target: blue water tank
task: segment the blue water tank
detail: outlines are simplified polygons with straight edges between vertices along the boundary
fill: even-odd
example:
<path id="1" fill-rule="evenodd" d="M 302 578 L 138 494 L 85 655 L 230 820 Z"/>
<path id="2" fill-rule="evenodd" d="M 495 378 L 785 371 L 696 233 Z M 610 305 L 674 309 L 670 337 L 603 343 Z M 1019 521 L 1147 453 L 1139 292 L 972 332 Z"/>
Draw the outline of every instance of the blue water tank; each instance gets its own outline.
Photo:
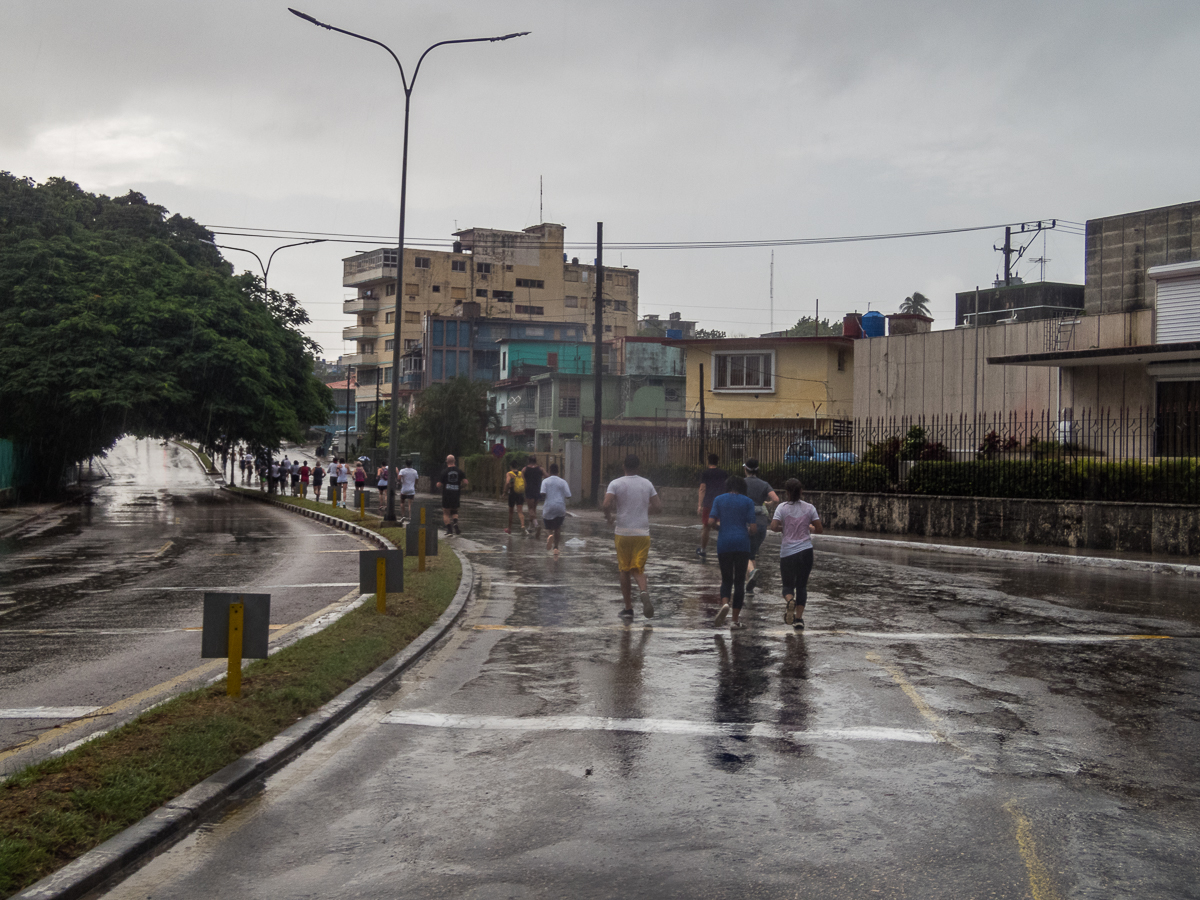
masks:
<path id="1" fill-rule="evenodd" d="M 885 335 L 886 327 L 886 320 L 884 315 L 877 311 L 869 311 L 862 316 L 861 321 L 861 327 L 866 337 L 881 337 Z"/>
<path id="2" fill-rule="evenodd" d="M 683 329 L 665 329 L 665 335 L 667 339 L 676 340 L 683 340 Z"/>

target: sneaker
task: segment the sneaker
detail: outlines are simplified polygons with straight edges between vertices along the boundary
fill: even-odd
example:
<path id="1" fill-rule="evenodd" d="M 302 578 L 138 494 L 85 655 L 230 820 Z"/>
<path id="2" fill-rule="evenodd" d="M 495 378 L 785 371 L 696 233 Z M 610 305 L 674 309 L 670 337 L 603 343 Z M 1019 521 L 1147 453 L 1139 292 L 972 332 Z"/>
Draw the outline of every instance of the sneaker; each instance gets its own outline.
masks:
<path id="1" fill-rule="evenodd" d="M 511 529 L 506 527 L 504 530 L 504 533 L 507 534 L 511 534 Z"/>
<path id="2" fill-rule="evenodd" d="M 696 555 L 699 559 L 704 560 L 706 559 L 706 552 L 702 547 L 697 547 L 696 551 Z"/>
<path id="3" fill-rule="evenodd" d="M 794 624 L 795 618 L 794 619 L 795 603 L 794 599 L 787 599 L 784 615 L 784 620 L 785 624 Z"/>
<path id="4" fill-rule="evenodd" d="M 795 619 L 793 626 L 795 631 L 799 632 L 805 630 L 805 624 L 802 618 L 797 618 L 799 619 Z"/>
<path id="5" fill-rule="evenodd" d="M 454 534 L 461 535 L 461 529 L 458 522 L 456 520 L 453 524 Z"/>
<path id="6" fill-rule="evenodd" d="M 730 631 L 741 630 L 745 627 L 743 622 L 738 621 L 731 621 L 730 626 Z"/>
<path id="7" fill-rule="evenodd" d="M 745 585 L 746 592 L 753 592 L 755 583 L 760 569 L 756 568 L 750 572 L 746 580 Z"/>
<path id="8" fill-rule="evenodd" d="M 714 619 L 713 624 L 718 627 L 724 623 L 731 611 L 729 604 L 723 604 Z"/>
<path id="9" fill-rule="evenodd" d="M 649 595 L 648 591 L 640 591 L 640 599 L 642 603 L 643 614 L 647 618 L 654 618 L 654 608 Z"/>
<path id="10" fill-rule="evenodd" d="M 619 618 L 625 619 L 632 620 L 634 615 L 633 609 L 629 608 L 622 608 L 618 614 Z"/>

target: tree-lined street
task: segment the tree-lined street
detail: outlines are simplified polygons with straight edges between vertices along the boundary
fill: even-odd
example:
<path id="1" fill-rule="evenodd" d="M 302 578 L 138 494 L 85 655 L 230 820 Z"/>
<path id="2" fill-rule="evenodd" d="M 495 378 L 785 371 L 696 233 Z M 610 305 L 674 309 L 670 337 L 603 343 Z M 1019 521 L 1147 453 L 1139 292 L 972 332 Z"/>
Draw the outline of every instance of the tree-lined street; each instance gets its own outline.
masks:
<path id="1" fill-rule="evenodd" d="M 1196 896 L 1192 849 L 1197 837 L 1198 619 L 1187 579 L 971 559 L 885 547 L 818 553 L 805 634 L 783 626 L 770 554 L 764 584 L 747 605 L 748 628 L 736 633 L 709 625 L 717 603 L 717 566 L 694 561 L 695 530 L 687 519 L 662 518 L 654 524 L 649 573 L 658 615 L 621 625 L 612 538 L 593 512 L 568 520 L 563 558 L 550 559 L 540 541 L 502 535 L 504 510 L 496 503 L 467 504 L 463 537 L 451 540 L 474 561 L 478 593 L 452 636 L 397 687 L 277 775 L 231 814 L 194 834 L 110 892 L 109 897 L 746 897 L 1095 898 Z"/>

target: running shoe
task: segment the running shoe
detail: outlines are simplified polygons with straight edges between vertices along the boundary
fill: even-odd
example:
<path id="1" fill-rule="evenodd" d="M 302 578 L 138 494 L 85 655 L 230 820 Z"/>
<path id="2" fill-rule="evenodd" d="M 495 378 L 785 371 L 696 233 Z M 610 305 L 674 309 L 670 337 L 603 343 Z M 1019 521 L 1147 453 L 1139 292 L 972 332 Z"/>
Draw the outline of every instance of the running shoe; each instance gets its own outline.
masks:
<path id="1" fill-rule="evenodd" d="M 741 630 L 745 627 L 743 622 L 737 621 L 731 621 L 730 626 L 731 631 L 737 630 Z"/>
<path id="2" fill-rule="evenodd" d="M 454 533 L 457 535 L 461 535 L 461 529 L 457 520 L 453 522 Z"/>
<path id="3" fill-rule="evenodd" d="M 755 583 L 760 569 L 756 568 L 750 572 L 746 580 L 745 585 L 746 592 L 753 592 Z"/>
<path id="4" fill-rule="evenodd" d="M 805 630 L 805 624 L 802 618 L 796 618 L 793 625 L 795 631 L 799 632 Z"/>
<path id="5" fill-rule="evenodd" d="M 625 619 L 632 620 L 634 615 L 632 608 L 622 608 L 618 614 L 619 618 Z"/>
<path id="6" fill-rule="evenodd" d="M 504 531 L 505 534 L 511 534 L 511 529 L 506 527 Z"/>
<path id="7" fill-rule="evenodd" d="M 723 604 L 714 619 L 713 624 L 718 627 L 724 623 L 731 611 L 729 604 Z"/>
<path id="8" fill-rule="evenodd" d="M 696 550 L 696 555 L 699 559 L 704 560 L 706 559 L 706 553 L 704 549 L 698 546 Z"/>
<path id="9" fill-rule="evenodd" d="M 651 601 L 650 596 L 648 591 L 640 591 L 640 598 L 642 605 L 643 613 L 646 618 L 654 618 L 654 607 Z"/>
<path id="10" fill-rule="evenodd" d="M 794 619 L 795 603 L 794 598 L 792 599 L 787 599 L 784 615 L 784 620 L 785 624 L 794 624 L 795 618 Z"/>

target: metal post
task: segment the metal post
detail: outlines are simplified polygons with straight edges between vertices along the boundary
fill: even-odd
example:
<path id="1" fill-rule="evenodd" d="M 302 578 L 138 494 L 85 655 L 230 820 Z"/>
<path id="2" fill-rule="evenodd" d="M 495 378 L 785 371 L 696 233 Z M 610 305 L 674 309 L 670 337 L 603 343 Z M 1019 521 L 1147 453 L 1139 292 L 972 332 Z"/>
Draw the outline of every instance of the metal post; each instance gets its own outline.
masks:
<path id="1" fill-rule="evenodd" d="M 422 505 L 419 516 L 420 526 L 418 532 L 418 572 L 424 572 L 426 568 L 426 508 Z"/>
<path id="2" fill-rule="evenodd" d="M 590 485 L 592 501 L 599 507 L 601 500 L 600 493 L 602 426 L 602 356 L 603 324 L 603 222 L 597 222 L 597 251 L 595 271 L 596 278 L 594 320 L 594 381 L 591 474 Z"/>
<path id="3" fill-rule="evenodd" d="M 227 696 L 236 699 L 241 698 L 241 674 L 243 642 L 244 603 L 240 602 L 229 605 L 228 653 Z"/>
<path id="4" fill-rule="evenodd" d="M 376 583 L 377 611 L 381 614 L 385 614 L 387 610 L 386 605 L 386 562 L 385 558 L 381 556 L 376 561 Z"/>
<path id="5" fill-rule="evenodd" d="M 704 366 L 701 362 L 699 365 L 699 376 L 698 381 L 700 425 L 700 465 L 706 465 L 706 436 L 705 413 L 704 384 Z"/>

